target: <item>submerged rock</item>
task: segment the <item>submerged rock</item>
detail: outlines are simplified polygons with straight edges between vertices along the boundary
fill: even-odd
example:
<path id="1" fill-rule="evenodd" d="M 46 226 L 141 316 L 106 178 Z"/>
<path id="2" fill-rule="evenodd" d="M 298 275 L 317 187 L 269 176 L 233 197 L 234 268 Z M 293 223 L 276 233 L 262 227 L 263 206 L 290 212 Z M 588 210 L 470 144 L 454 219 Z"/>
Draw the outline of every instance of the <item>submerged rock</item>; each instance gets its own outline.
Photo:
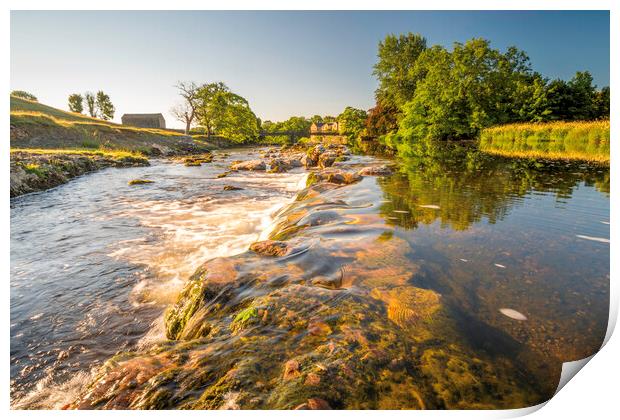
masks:
<path id="1" fill-rule="evenodd" d="M 362 176 L 356 173 L 338 169 L 333 169 L 326 171 L 318 172 L 314 172 L 310 173 L 307 179 L 307 186 L 309 186 L 321 182 L 325 182 L 342 185 L 352 184 L 361 180 Z"/>
<path id="2" fill-rule="evenodd" d="M 358 174 L 362 176 L 384 176 L 392 174 L 392 170 L 389 166 L 385 165 L 382 165 L 378 166 L 373 166 L 362 168 L 362 169 L 358 171 Z"/>
<path id="3" fill-rule="evenodd" d="M 266 241 L 256 242 L 250 245 L 250 250 L 258 254 L 268 256 L 284 256 L 289 252 L 289 248 L 286 242 L 269 240 L 264 240 Z"/>
<path id="4" fill-rule="evenodd" d="M 223 188 L 224 191 L 232 191 L 243 190 L 243 188 L 234 186 L 232 185 L 225 185 Z"/>

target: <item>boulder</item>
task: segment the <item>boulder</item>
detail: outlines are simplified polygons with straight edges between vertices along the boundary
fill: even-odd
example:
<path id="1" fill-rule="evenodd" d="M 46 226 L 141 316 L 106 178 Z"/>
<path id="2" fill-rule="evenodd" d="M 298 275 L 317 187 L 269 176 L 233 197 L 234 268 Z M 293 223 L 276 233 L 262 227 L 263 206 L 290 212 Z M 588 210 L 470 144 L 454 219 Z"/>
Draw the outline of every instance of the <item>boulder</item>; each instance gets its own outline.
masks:
<path id="1" fill-rule="evenodd" d="M 334 163 L 337 157 L 336 153 L 330 152 L 326 152 L 322 154 L 321 154 L 318 161 L 318 165 L 320 168 L 324 168 L 331 167 Z"/>
<path id="2" fill-rule="evenodd" d="M 247 161 L 244 161 L 230 165 L 232 170 L 250 170 L 248 171 L 264 170 L 266 169 L 266 165 L 264 161 L 260 160 L 251 160 Z"/>
<path id="3" fill-rule="evenodd" d="M 288 162 L 282 159 L 272 159 L 270 162 L 270 168 L 269 172 L 274 173 L 280 173 L 288 171 L 291 167 Z"/>

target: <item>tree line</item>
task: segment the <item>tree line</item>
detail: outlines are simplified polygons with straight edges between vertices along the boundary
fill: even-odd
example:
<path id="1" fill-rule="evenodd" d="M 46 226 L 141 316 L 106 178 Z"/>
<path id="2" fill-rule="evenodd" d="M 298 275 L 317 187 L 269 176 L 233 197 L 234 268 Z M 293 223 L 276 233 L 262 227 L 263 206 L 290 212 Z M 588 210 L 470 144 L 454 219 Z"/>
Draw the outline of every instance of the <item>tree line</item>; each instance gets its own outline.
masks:
<path id="1" fill-rule="evenodd" d="M 89 116 L 95 118 L 99 118 L 103 120 L 110 120 L 114 118 L 115 108 L 107 94 L 100 90 L 95 94 L 88 92 L 83 94 L 75 93 L 68 96 L 68 107 L 71 112 L 79 113 L 83 113 L 85 109 L 83 105 L 86 105 L 86 110 Z"/>
<path id="2" fill-rule="evenodd" d="M 504 52 L 492 48 L 488 40 L 478 38 L 454 44 L 452 50 L 436 45 L 429 47 L 425 38 L 418 34 L 389 35 L 378 45 L 378 59 L 373 72 L 380 84 L 375 93 L 376 106 L 369 110 L 362 135 L 399 142 L 415 141 L 421 139 L 451 140 L 476 138 L 483 128 L 506 123 L 605 119 L 609 119 L 610 93 L 609 86 L 598 90 L 589 71 L 577 72 L 570 81 L 548 79 L 533 70 L 527 53 L 511 46 Z"/>

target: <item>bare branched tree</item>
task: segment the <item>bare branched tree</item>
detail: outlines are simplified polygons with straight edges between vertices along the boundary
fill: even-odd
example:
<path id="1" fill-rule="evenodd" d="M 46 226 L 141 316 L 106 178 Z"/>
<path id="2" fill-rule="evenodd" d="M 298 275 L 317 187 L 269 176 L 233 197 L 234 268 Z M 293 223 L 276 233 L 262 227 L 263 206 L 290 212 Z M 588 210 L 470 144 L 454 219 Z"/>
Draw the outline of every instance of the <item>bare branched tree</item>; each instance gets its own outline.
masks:
<path id="1" fill-rule="evenodd" d="M 170 113 L 179 121 L 185 124 L 185 134 L 188 135 L 193 124 L 194 119 L 195 115 L 195 111 L 191 108 L 188 102 L 182 102 L 177 104 L 170 109 Z"/>
<path id="2" fill-rule="evenodd" d="M 198 103 L 199 99 L 198 94 L 200 86 L 193 82 L 178 82 L 176 86 L 175 86 L 179 91 L 180 96 L 184 99 L 183 103 L 174 107 L 171 112 L 179 121 L 184 122 L 186 126 L 185 130 L 185 134 L 189 134 L 193 122 L 196 116 L 196 112 L 199 105 Z"/>

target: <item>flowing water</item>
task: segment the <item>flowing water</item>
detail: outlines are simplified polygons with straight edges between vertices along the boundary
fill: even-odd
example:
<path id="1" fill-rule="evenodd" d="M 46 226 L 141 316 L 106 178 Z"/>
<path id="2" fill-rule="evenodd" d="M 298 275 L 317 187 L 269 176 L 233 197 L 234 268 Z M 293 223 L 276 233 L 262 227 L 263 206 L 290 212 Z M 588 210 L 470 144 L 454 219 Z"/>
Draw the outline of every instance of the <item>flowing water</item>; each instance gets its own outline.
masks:
<path id="1" fill-rule="evenodd" d="M 360 359 L 396 351 L 393 343 L 403 342 L 402 359 L 394 357 L 388 366 L 409 365 L 408 357 L 417 358 L 407 370 L 418 375 L 439 375 L 431 362 L 438 357 L 463 366 L 450 376 L 459 385 L 470 366 L 487 366 L 526 384 L 549 381 L 548 389 L 522 401 L 540 401 L 556 386 L 561 362 L 587 357 L 599 348 L 606 331 L 609 301 L 609 169 L 576 163 L 511 160 L 457 147 L 448 148 L 431 157 L 401 160 L 394 176 L 366 177 L 359 183 L 313 196 L 279 215 L 280 237 L 293 243 L 294 252 L 284 258 L 266 261 L 243 253 L 250 243 L 271 232 L 272 215 L 300 190 L 306 174 L 300 169 L 287 174 L 237 173 L 218 179 L 230 160 L 247 158 L 256 151 L 239 151 L 198 168 L 157 161 L 149 168 L 110 169 L 84 176 L 56 189 L 15 199 L 11 204 L 11 384 L 14 407 L 59 407 L 89 381 L 88 371 L 121 350 L 144 349 L 164 339 L 161 315 L 197 267 L 207 259 L 239 255 L 213 264 L 212 272 L 239 279 L 261 278 L 256 286 L 241 282 L 219 307 L 227 316 L 212 315 L 211 341 L 173 352 L 189 352 L 191 361 L 218 348 L 207 360 L 261 365 L 261 380 L 244 389 L 251 395 L 269 394 L 262 382 L 288 358 L 320 353 L 312 336 L 331 335 L 330 356 L 342 341 L 353 355 L 359 347 L 372 349 Z M 452 404 L 434 394 L 443 381 L 439 378 L 434 391 L 419 384 L 410 385 L 418 407 L 448 407 Z M 425 331 L 424 308 L 430 313 L 439 298 L 457 321 L 440 323 L 441 332 Z M 358 403 L 340 402 L 343 407 L 410 407 L 397 399 L 382 399 L 370 392 L 358 397 Z M 265 325 L 241 333 L 236 320 L 252 320 L 254 307 L 260 308 Z M 434 336 L 450 332 L 449 323 L 464 337 L 447 346 Z M 403 377 L 394 378 L 382 370 L 382 390 L 397 382 L 408 389 Z M 263 351 L 259 340 L 236 341 L 237 334 L 266 338 L 272 353 Z M 368 345 L 382 335 L 401 338 L 384 347 Z M 131 187 L 126 183 L 133 178 L 151 178 L 155 184 Z M 500 385 L 486 390 L 511 405 Z M 357 156 L 348 164 L 363 165 L 378 159 Z M 273 402 L 255 397 L 246 406 L 262 407 Z M 279 305 L 285 305 L 275 327 L 270 318 Z M 160 355 L 139 357 L 136 370 Z M 345 317 L 361 305 L 365 308 L 354 320 Z M 244 187 L 239 191 L 222 191 L 227 184 Z M 323 397 L 338 407 L 336 396 Z M 310 336 L 301 325 L 309 319 Z M 352 364 L 344 371 L 354 375 L 356 366 Z M 241 306 L 250 309 L 231 317 Z"/>
<path id="2" fill-rule="evenodd" d="M 257 158 L 257 151 L 231 151 L 231 157 L 216 155 L 214 163 L 193 167 L 162 161 L 152 161 L 150 167 L 122 169 L 110 168 L 81 177 L 54 189 L 11 200 L 11 379 L 12 399 L 34 405 L 40 400 L 53 405 L 55 396 L 49 394 L 54 387 L 69 379 L 79 382 L 78 372 L 83 374 L 116 353 L 162 337 L 160 317 L 165 306 L 173 302 L 182 286 L 199 264 L 210 258 L 231 255 L 244 251 L 270 225 L 272 213 L 292 198 L 306 175 L 300 170 L 285 174 L 234 173 L 224 178 L 216 177 L 227 170 L 231 160 Z M 128 181 L 139 178 L 153 180 L 153 184 L 128 186 Z M 240 187 L 244 190 L 223 191 L 225 185 Z M 64 400 L 66 395 L 56 396 Z"/>

